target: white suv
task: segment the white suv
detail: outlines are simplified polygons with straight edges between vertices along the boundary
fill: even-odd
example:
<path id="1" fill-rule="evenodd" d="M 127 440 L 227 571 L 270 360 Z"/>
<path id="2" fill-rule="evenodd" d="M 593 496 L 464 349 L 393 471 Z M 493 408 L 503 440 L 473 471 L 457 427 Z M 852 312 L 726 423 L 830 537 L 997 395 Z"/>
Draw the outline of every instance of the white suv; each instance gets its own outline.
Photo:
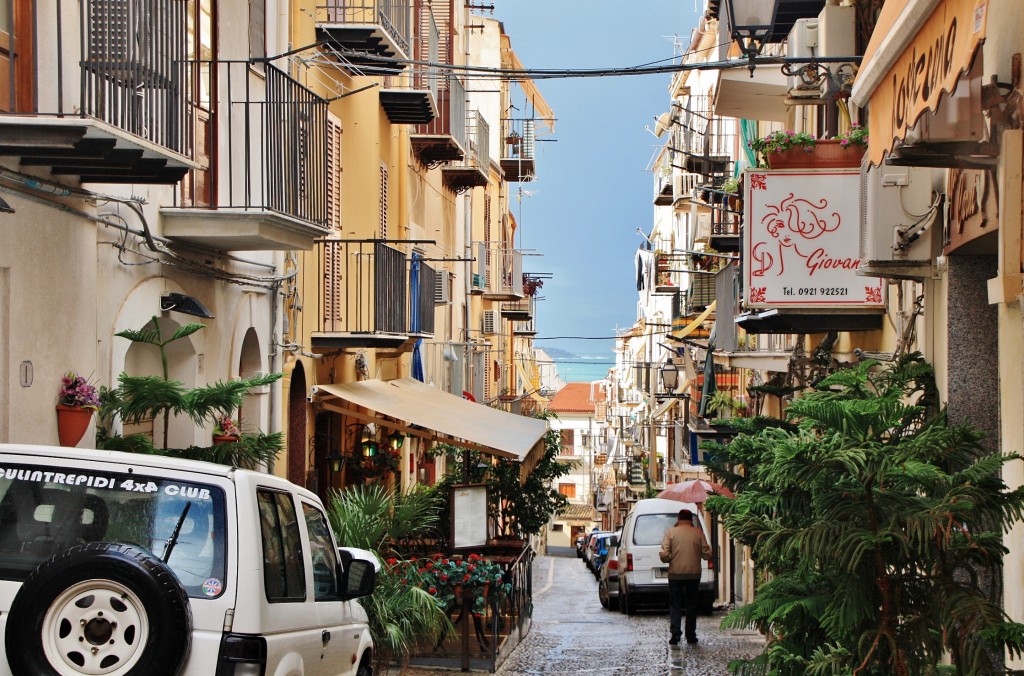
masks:
<path id="1" fill-rule="evenodd" d="M 315 494 L 275 476 L 211 464 L 164 457 L 56 447 L 0 445 L 0 627 L 4 640 L 0 676 L 155 676 L 370 675 L 372 645 L 365 612 L 355 599 L 372 593 L 378 563 L 360 553 L 337 548 L 322 503 Z"/>

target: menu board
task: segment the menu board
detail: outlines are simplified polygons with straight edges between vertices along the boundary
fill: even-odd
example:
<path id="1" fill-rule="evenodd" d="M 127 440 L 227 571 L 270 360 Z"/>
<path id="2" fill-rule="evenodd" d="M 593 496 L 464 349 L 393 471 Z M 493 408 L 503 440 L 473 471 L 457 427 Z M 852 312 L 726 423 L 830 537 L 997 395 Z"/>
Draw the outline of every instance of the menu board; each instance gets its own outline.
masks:
<path id="1" fill-rule="evenodd" d="M 451 532 L 453 549 L 476 547 L 486 545 L 487 539 L 487 492 L 486 485 L 456 485 L 451 487 Z"/>

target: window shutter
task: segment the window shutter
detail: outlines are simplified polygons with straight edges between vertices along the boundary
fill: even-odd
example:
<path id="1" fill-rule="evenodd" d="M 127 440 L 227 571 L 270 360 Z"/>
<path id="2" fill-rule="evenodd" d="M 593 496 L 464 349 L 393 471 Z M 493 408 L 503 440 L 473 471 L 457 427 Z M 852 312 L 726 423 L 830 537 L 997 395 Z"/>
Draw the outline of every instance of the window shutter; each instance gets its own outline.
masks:
<path id="1" fill-rule="evenodd" d="M 327 224 L 337 232 L 342 231 L 341 214 L 341 177 L 342 169 L 341 140 L 342 132 L 341 121 L 336 115 L 328 114 L 327 121 Z"/>

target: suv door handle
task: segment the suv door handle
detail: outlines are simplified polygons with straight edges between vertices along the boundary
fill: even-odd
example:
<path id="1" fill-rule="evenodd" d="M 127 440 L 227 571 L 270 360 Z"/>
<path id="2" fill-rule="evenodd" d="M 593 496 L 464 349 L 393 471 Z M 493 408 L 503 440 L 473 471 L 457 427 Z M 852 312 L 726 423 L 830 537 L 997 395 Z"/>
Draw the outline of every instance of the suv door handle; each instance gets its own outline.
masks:
<path id="1" fill-rule="evenodd" d="M 323 646 L 326 647 L 331 639 L 331 635 L 329 631 L 323 630 L 321 637 Z"/>

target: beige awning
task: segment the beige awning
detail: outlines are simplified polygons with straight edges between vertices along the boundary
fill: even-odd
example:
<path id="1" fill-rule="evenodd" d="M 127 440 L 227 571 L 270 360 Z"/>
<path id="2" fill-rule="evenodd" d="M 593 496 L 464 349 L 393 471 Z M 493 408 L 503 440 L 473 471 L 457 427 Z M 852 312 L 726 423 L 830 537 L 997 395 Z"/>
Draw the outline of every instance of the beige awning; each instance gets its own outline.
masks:
<path id="1" fill-rule="evenodd" d="M 410 434 L 472 449 L 521 462 L 524 477 L 535 467 L 544 451 L 544 437 L 548 427 L 545 420 L 512 414 L 461 398 L 412 379 L 382 380 L 373 379 L 358 382 L 313 386 L 311 396 L 328 410 Z"/>
<path id="2" fill-rule="evenodd" d="M 752 78 L 746 68 L 719 70 L 717 86 L 714 93 L 713 112 L 716 116 L 743 119 L 788 122 L 791 108 L 785 102 L 790 90 L 787 78 L 778 68 L 760 68 L 755 70 Z"/>
<path id="3" fill-rule="evenodd" d="M 896 142 L 901 141 L 924 113 L 936 110 L 942 99 L 954 92 L 961 77 L 969 71 L 978 47 L 985 38 L 988 0 L 888 0 L 880 12 L 852 91 L 851 99 L 858 106 L 870 105 L 868 157 L 873 164 L 880 164 Z"/>

